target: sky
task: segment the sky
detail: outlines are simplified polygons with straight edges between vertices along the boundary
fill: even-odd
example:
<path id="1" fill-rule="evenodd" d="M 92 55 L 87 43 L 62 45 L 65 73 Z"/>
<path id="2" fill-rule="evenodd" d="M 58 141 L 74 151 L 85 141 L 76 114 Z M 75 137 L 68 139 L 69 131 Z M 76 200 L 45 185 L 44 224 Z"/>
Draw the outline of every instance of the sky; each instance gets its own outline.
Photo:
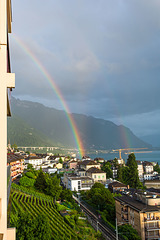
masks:
<path id="1" fill-rule="evenodd" d="M 160 0 L 67 0 L 22 0 L 12 0 L 12 16 L 13 14 L 12 33 L 10 37 L 11 59 L 12 72 L 16 72 L 16 87 L 11 94 L 17 98 L 40 102 L 47 106 L 59 109 L 63 109 L 62 105 L 50 84 L 33 61 L 20 46 L 16 39 L 20 39 L 41 63 L 50 75 L 61 92 L 71 112 L 84 114 L 112 121 L 117 124 L 122 124 L 130 128 L 138 137 L 160 134 L 160 93 L 159 95 L 160 84 Z"/>

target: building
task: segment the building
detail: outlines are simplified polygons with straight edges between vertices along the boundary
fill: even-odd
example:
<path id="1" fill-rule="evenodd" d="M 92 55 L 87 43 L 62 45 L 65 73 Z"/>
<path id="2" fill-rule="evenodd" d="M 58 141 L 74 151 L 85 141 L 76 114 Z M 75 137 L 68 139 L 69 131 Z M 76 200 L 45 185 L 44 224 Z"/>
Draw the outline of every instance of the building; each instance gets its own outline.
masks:
<path id="1" fill-rule="evenodd" d="M 72 169 L 76 169 L 78 162 L 77 160 L 71 159 L 72 160 L 68 161 L 67 166 L 68 164 L 68 168 Z"/>
<path id="2" fill-rule="evenodd" d="M 115 197 L 116 211 L 117 224 L 131 224 L 137 231 L 142 240 L 151 239 L 160 239 L 160 207 L 159 209 L 160 203 L 160 197 L 154 193 L 148 192 L 140 192 L 133 196 L 131 197 L 124 195 L 120 197 Z"/>
<path id="3" fill-rule="evenodd" d="M 90 176 L 94 181 L 95 182 L 106 183 L 106 173 L 100 169 L 95 167 L 93 167 L 89 168 L 86 172 L 86 174 L 89 178 Z"/>
<path id="4" fill-rule="evenodd" d="M 28 164 L 32 164 L 34 168 L 35 167 L 38 165 L 41 165 L 44 161 L 45 163 L 45 157 L 44 159 L 41 155 L 40 157 L 35 155 L 36 156 L 29 156 L 26 158 L 25 159 L 25 163 Z"/>
<path id="5" fill-rule="evenodd" d="M 19 175 L 20 177 L 23 172 L 24 168 L 24 160 L 23 156 L 17 154 L 11 153 L 12 154 L 8 154 L 7 157 L 7 165 L 11 167 L 10 168 L 12 180 L 16 179 Z"/>
<path id="6" fill-rule="evenodd" d="M 138 174 L 140 181 L 144 181 L 143 180 L 144 171 L 142 161 L 138 161 L 140 160 L 136 161 L 137 163 Z"/>
<path id="7" fill-rule="evenodd" d="M 108 184 L 108 189 L 113 193 L 119 191 L 117 192 L 121 192 L 128 189 L 130 187 L 118 181 L 114 181 L 114 182 Z"/>
<path id="8" fill-rule="evenodd" d="M 93 179 L 89 177 L 85 176 L 86 177 L 82 177 L 75 175 L 74 177 L 72 174 L 68 174 L 65 179 L 65 182 L 63 179 L 63 182 L 67 189 L 70 189 L 72 191 L 90 190 L 94 183 Z"/>
<path id="9" fill-rule="evenodd" d="M 153 188 L 160 189 L 160 180 L 158 179 L 154 179 L 156 180 L 145 180 L 144 182 L 144 186 L 147 188 Z"/>
<path id="10" fill-rule="evenodd" d="M 100 163 L 104 163 L 105 162 L 104 158 L 103 158 L 98 157 L 93 160 Z"/>
<path id="11" fill-rule="evenodd" d="M 84 161 L 79 161 L 78 164 L 79 168 L 84 169 L 87 171 L 89 168 L 94 167 L 101 169 L 99 168 L 101 168 L 101 164 L 96 162 L 92 160 L 82 160 Z"/>
<path id="12" fill-rule="evenodd" d="M 10 63 L 9 42 L 8 37 L 9 39 L 9 33 L 11 33 L 11 23 L 12 19 L 11 6 L 11 0 L 0 0 L 0 102 L 1 106 L 0 115 L 0 131 L 1 135 L 0 142 L 0 239 L 7 240 L 15 240 L 15 228 L 11 228 L 7 229 L 7 116 L 11 116 L 10 105 L 8 96 L 8 92 L 15 87 L 15 76 L 12 72 L 11 74 Z"/>
<path id="13" fill-rule="evenodd" d="M 153 164 L 151 162 L 145 161 L 143 163 L 144 173 L 153 173 L 154 169 L 153 168 Z"/>

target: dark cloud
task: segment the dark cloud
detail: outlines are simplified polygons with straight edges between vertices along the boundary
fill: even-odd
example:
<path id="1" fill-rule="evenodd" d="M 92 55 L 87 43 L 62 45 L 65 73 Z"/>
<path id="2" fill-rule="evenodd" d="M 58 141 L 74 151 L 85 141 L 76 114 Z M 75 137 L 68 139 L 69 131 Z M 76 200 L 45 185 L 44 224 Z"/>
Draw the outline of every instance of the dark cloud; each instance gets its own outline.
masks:
<path id="1" fill-rule="evenodd" d="M 143 135 L 148 134 L 148 129 L 154 130 L 159 127 L 160 97 L 159 98 L 160 76 L 160 4 L 159 0 L 136 0 L 132 1 L 122 0 L 98 0 L 80 0 L 76 1 L 72 0 L 64 1 L 50 0 L 45 3 L 41 0 L 37 1 L 23 1 L 17 0 L 13 5 L 13 34 L 17 35 L 27 46 L 30 50 L 43 65 L 52 78 L 54 82 L 60 90 L 71 111 L 101 117 L 125 124 L 139 134 Z M 20 97 L 39 101 L 49 106 L 62 108 L 55 92 L 46 78 L 34 62 L 11 37 L 12 59 L 13 71 L 16 72 L 16 88 L 13 94 Z"/>

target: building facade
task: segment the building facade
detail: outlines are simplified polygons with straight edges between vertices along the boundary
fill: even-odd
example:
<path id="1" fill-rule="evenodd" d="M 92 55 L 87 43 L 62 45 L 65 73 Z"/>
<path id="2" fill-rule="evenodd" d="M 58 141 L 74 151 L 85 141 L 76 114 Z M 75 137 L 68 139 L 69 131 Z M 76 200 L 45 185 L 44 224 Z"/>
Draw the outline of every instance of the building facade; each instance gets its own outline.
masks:
<path id="1" fill-rule="evenodd" d="M 136 197 L 123 196 L 115 198 L 116 208 L 116 212 L 117 224 L 131 224 L 133 228 L 135 228 L 137 231 L 142 240 L 156 239 L 160 239 L 160 207 L 159 209 L 160 203 L 160 197 L 154 193 L 148 193 L 144 192 L 146 193 L 141 193 L 136 195 Z"/>
<path id="2" fill-rule="evenodd" d="M 0 102 L 1 106 L 0 115 L 0 131 L 1 135 L 0 142 L 0 195 L 0 239 L 7 240 L 15 240 L 15 229 L 7 229 L 7 115 L 9 116 L 11 115 L 8 95 L 8 91 L 15 87 L 15 77 L 13 73 L 10 73 L 10 66 L 9 49 L 8 38 L 9 38 L 8 34 L 11 33 L 11 22 L 12 18 L 11 9 L 11 0 L 0 0 Z"/>

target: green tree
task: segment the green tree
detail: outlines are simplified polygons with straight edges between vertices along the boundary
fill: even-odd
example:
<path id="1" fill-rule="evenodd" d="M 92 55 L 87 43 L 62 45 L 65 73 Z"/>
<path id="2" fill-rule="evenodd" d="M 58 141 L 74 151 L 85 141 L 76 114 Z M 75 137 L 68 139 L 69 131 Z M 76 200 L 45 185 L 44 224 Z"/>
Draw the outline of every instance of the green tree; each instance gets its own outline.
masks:
<path id="1" fill-rule="evenodd" d="M 128 224 L 123 224 L 125 225 L 118 226 L 118 233 L 120 233 L 120 234 L 125 236 L 125 238 L 126 236 L 128 240 L 141 240 L 141 238 L 138 234 L 136 230 L 130 225 Z"/>
<path id="2" fill-rule="evenodd" d="M 64 200 L 68 200 L 66 201 L 72 202 L 73 200 L 72 195 L 72 191 L 68 189 L 64 189 L 64 191 L 63 189 L 60 195 L 61 200 L 63 201 Z"/>
<path id="3" fill-rule="evenodd" d="M 40 167 L 40 171 L 39 169 L 38 175 L 35 182 L 35 187 L 39 190 L 45 192 L 46 188 L 47 188 L 46 177 L 45 172 L 44 174 L 42 170 Z"/>
<path id="4" fill-rule="evenodd" d="M 61 157 L 60 156 L 59 163 L 61 163 L 62 165 L 63 161 Z"/>
<path id="5" fill-rule="evenodd" d="M 35 183 L 35 179 L 29 178 L 27 176 L 23 176 L 20 180 L 19 182 L 20 184 L 21 185 L 25 187 L 33 187 Z"/>
<path id="6" fill-rule="evenodd" d="M 29 178 L 35 179 L 35 176 L 33 172 L 29 171 L 25 173 L 25 177 L 26 176 Z"/>
<path id="7" fill-rule="evenodd" d="M 48 219 L 44 214 L 40 214 L 35 218 L 33 218 L 30 214 L 21 212 L 18 214 L 18 218 L 16 222 L 16 239 L 19 240 L 44 240 L 44 239 L 50 240 L 51 238 L 51 232 Z M 44 237 L 45 235 L 45 238 Z"/>
<path id="8" fill-rule="evenodd" d="M 104 187 L 104 185 L 100 183 L 95 183 L 89 191 L 87 191 L 86 196 L 91 203 L 96 206 L 97 209 L 102 210 L 106 208 L 104 207 L 108 204 L 114 205 L 112 204 L 114 204 L 114 200 L 112 195 L 110 191 Z"/>
<path id="9" fill-rule="evenodd" d="M 117 180 L 121 182 L 123 182 L 123 166 L 122 168 L 119 164 L 117 172 Z"/>
<path id="10" fill-rule="evenodd" d="M 126 176 L 126 180 L 125 178 L 126 184 L 128 184 L 131 186 L 129 187 L 138 188 L 141 186 L 138 174 L 138 171 L 136 159 L 134 153 L 130 153 L 132 154 L 129 154 L 126 165 L 128 168 L 126 172 L 125 171 Z"/>
<path id="11" fill-rule="evenodd" d="M 156 172 L 160 173 L 160 170 L 158 162 L 157 163 L 154 167 L 154 171 L 156 171 Z"/>
<path id="12" fill-rule="evenodd" d="M 111 164 L 108 162 L 109 163 L 105 163 L 101 168 L 105 173 L 106 171 L 106 178 L 112 178 L 113 176 L 113 171 L 111 169 Z"/>
<path id="13" fill-rule="evenodd" d="M 46 187 L 45 192 L 49 195 L 50 195 L 56 199 L 59 199 L 60 198 L 61 190 L 62 192 L 62 187 L 60 185 L 60 179 L 58 179 L 56 175 L 55 176 L 51 178 L 52 177 L 47 177 L 46 180 Z"/>

